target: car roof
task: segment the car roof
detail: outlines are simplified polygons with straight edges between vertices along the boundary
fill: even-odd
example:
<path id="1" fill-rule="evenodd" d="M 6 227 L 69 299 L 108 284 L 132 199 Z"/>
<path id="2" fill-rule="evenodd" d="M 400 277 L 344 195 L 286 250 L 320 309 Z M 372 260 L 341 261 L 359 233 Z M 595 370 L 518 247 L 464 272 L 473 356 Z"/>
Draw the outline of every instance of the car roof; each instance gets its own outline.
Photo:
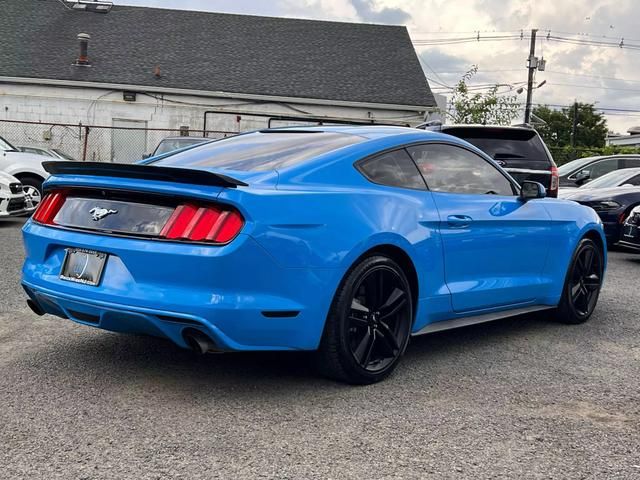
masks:
<path id="1" fill-rule="evenodd" d="M 441 130 L 460 129 L 480 129 L 503 130 L 514 130 L 535 131 L 532 127 L 522 126 L 515 126 L 493 125 L 471 124 L 454 124 L 446 125 L 440 125 Z"/>
<path id="2" fill-rule="evenodd" d="M 452 137 L 438 132 L 424 130 L 408 127 L 377 125 L 329 125 L 325 126 L 295 127 L 283 127 L 259 130 L 259 132 L 265 133 L 292 132 L 298 132 L 302 133 L 307 132 L 328 132 L 359 136 L 365 139 L 370 139 L 387 138 L 410 135 L 413 136 L 417 134 L 431 140 L 436 139 L 452 141 Z"/>
<path id="3" fill-rule="evenodd" d="M 582 157 L 575 160 L 597 160 L 613 158 L 640 158 L 640 154 L 614 154 L 610 155 L 602 155 L 598 156 Z"/>
<path id="4" fill-rule="evenodd" d="M 170 137 L 165 137 L 160 141 L 171 140 L 214 140 L 215 138 L 206 137 L 194 136 L 168 136 Z"/>
<path id="5" fill-rule="evenodd" d="M 313 169 L 319 166 L 323 168 L 334 162 L 352 161 L 406 145 L 431 142 L 446 143 L 460 146 L 470 149 L 487 158 L 479 149 L 459 138 L 441 133 L 406 127 L 384 126 L 339 126 L 282 127 L 271 129 L 264 129 L 240 134 L 235 136 L 204 143 L 188 148 L 154 157 L 140 163 L 191 168 L 216 171 L 225 170 L 233 172 L 234 177 L 250 183 L 256 175 L 264 175 L 264 172 L 277 170 L 282 175 L 285 171 L 292 173 Z M 276 137 L 282 133 L 282 142 L 290 142 L 295 135 L 308 137 L 323 133 L 327 134 L 328 149 L 310 149 L 290 148 L 292 155 L 289 165 L 284 163 L 276 165 L 270 160 L 271 167 L 260 168 L 259 158 L 253 156 L 242 158 L 231 158 L 236 147 L 242 145 L 244 138 L 249 148 L 259 147 L 260 142 L 254 142 L 251 137 L 258 135 L 268 135 Z M 228 162 L 211 163 L 212 155 L 226 151 L 229 155 Z M 303 152 L 300 161 L 295 161 L 296 152 Z M 246 166 L 241 167 L 236 161 L 247 162 Z M 340 142 L 336 137 L 351 137 Z M 323 141 L 318 137 L 316 147 Z M 249 165 L 249 160 L 255 161 L 256 165 Z"/>

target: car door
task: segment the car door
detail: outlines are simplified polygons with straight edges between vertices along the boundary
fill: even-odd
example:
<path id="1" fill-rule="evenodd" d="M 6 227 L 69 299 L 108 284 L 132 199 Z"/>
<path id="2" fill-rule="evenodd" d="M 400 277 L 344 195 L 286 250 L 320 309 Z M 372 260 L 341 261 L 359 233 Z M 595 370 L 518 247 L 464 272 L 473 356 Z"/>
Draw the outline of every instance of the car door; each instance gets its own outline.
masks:
<path id="1" fill-rule="evenodd" d="M 445 277 L 451 296 L 454 310 L 460 312 L 531 303 L 542 294 L 545 284 L 542 274 L 549 248 L 545 239 L 551 228 L 551 218 L 539 200 L 524 202 L 519 199 L 516 186 L 492 163 L 474 152 L 460 146 L 445 144 L 426 144 L 406 148 L 424 176 L 438 210 L 444 251 Z"/>
<path id="2" fill-rule="evenodd" d="M 584 167 L 570 176 L 569 179 L 574 181 L 578 184 L 586 183 L 602 176 L 607 173 L 621 168 L 620 161 L 618 158 L 609 158 L 607 159 L 599 160 Z"/>

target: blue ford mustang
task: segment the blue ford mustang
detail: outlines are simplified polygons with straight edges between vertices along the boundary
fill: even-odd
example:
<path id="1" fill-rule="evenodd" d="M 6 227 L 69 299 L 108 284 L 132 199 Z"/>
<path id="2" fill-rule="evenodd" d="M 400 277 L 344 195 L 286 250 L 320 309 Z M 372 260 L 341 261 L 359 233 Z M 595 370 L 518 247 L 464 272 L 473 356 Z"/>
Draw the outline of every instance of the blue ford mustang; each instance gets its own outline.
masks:
<path id="1" fill-rule="evenodd" d="M 352 383 L 372 383 L 392 372 L 412 336 L 544 309 L 566 323 L 582 323 L 591 316 L 597 301 L 606 264 L 605 240 L 600 220 L 592 209 L 569 201 L 545 198 L 542 185 L 525 181 L 521 187 L 487 156 L 466 142 L 444 134 L 394 127 L 320 127 L 316 128 L 264 130 L 215 141 L 131 165 L 65 162 L 48 163 L 51 178 L 45 183 L 46 195 L 32 219 L 23 227 L 26 255 L 22 279 L 32 310 L 117 332 L 135 332 L 167 337 L 180 346 L 198 351 L 316 350 L 317 364 L 325 374 Z"/>

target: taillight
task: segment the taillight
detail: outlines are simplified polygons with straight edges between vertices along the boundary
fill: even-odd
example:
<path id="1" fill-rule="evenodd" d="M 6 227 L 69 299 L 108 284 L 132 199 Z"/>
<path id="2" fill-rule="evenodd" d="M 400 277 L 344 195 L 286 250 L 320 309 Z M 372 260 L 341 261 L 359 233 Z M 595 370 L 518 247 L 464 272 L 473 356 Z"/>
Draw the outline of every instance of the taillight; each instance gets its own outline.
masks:
<path id="1" fill-rule="evenodd" d="M 550 194 L 549 196 L 556 197 L 557 197 L 559 185 L 559 176 L 557 166 L 553 165 L 550 170 L 551 171 Z"/>
<path id="2" fill-rule="evenodd" d="M 190 241 L 220 243 L 227 243 L 235 238 L 244 225 L 244 219 L 237 210 L 207 206 L 203 207 L 191 204 L 184 204 L 177 207 L 162 229 L 159 235 L 161 238 Z"/>
<path id="3" fill-rule="evenodd" d="M 38 206 L 32 217 L 33 220 L 41 224 L 50 225 L 54 224 L 53 220 L 63 205 L 66 197 L 65 193 L 61 191 L 57 191 L 45 195 Z"/>

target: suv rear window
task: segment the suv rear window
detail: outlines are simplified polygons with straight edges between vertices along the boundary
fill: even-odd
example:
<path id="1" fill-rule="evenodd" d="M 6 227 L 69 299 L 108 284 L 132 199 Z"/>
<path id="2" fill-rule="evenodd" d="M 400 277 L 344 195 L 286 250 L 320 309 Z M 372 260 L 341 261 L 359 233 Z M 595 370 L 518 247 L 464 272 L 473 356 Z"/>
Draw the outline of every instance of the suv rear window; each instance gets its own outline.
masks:
<path id="1" fill-rule="evenodd" d="M 152 162 L 154 165 L 182 167 L 214 167 L 233 170 L 248 171 L 261 171 L 270 170 L 292 166 L 340 148 L 364 141 L 363 137 L 342 133 L 304 130 L 290 131 L 264 131 L 241 135 L 213 142 Z"/>
<path id="2" fill-rule="evenodd" d="M 512 160 L 523 159 L 543 161 L 550 163 L 546 150 L 542 141 L 534 130 L 522 129 L 476 128 L 463 128 L 443 128 L 441 132 L 463 139 L 477 147 L 491 157 L 497 160 Z"/>

